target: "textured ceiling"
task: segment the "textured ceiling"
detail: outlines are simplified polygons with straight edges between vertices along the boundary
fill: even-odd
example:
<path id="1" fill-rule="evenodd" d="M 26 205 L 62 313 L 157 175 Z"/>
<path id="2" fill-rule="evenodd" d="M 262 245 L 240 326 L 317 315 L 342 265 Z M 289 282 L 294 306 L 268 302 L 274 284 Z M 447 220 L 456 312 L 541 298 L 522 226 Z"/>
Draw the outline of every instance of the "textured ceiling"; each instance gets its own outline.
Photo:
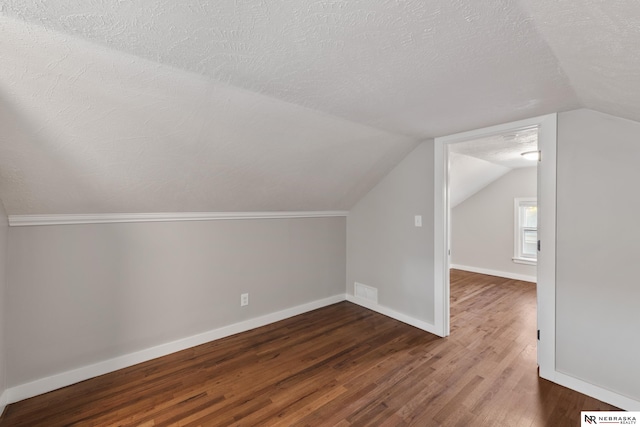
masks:
<path id="1" fill-rule="evenodd" d="M 0 191 L 8 213 L 62 213 L 299 210 L 347 209 L 382 173 L 386 172 L 416 144 L 410 139 L 227 85 L 217 83 L 133 56 L 119 54 L 73 39 L 35 30 L 23 33 L 23 25 L 4 21 L 2 47 L 5 64 L 0 71 L 2 81 L 11 81 L 0 94 L 2 109 L 0 113 Z"/>
<path id="2" fill-rule="evenodd" d="M 581 106 L 640 122 L 640 2 L 636 0 L 528 0 L 523 2 L 542 39 L 546 41 L 558 59 L 558 67 L 564 71 L 579 98 Z"/>
<path id="3" fill-rule="evenodd" d="M 535 24 L 515 1 L 477 0 L 388 0 L 312 1 L 222 0 L 213 2 L 157 0 L 139 2 L 116 0 L 60 1 L 4 0 L 3 13 L 44 27 L 80 37 L 157 62 L 170 65 L 273 97 L 393 131 L 420 137 L 439 136 L 458 131 L 462 117 L 467 129 L 495 123 L 497 116 L 513 119 L 577 106 L 577 100 L 552 51 L 536 30 Z"/>
<path id="4" fill-rule="evenodd" d="M 537 151 L 538 135 L 538 127 L 531 127 L 496 135 L 446 145 L 449 150 L 449 168 L 450 206 L 453 208 L 513 169 L 536 166 L 538 161 L 524 158 L 521 153 Z"/>
<path id="5" fill-rule="evenodd" d="M 483 160 L 501 166 L 511 169 L 536 166 L 536 160 L 525 159 L 522 155 L 523 153 L 537 150 L 537 143 L 538 129 L 536 127 L 518 131 L 506 133 L 448 145 L 451 152 Z"/>
<path id="6" fill-rule="evenodd" d="M 0 196 L 9 214 L 42 213 L 348 209 L 420 140 L 556 111 L 585 107 L 640 120 L 639 4 L 634 0 L 604 2 L 593 0 L 371 0 L 313 1 L 221 0 L 217 2 L 152 0 L 138 2 L 118 0 L 54 1 L 4 0 L 0 6 Z"/>

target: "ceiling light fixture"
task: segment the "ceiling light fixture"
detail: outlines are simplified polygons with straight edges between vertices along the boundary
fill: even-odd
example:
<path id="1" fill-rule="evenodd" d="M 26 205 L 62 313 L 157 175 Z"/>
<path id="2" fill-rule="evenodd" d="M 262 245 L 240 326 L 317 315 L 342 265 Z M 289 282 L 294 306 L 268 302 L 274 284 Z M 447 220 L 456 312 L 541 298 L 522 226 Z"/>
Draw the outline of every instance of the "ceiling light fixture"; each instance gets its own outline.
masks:
<path id="1" fill-rule="evenodd" d="M 539 151 L 535 150 L 536 151 L 529 151 L 521 153 L 521 156 L 528 160 L 539 160 Z"/>

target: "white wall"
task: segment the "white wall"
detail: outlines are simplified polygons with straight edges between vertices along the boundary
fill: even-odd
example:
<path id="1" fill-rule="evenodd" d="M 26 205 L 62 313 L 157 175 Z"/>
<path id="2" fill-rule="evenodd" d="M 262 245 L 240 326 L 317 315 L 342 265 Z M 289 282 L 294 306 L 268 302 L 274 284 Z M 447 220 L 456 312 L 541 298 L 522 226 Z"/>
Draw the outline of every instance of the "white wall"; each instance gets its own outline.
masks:
<path id="1" fill-rule="evenodd" d="M 4 393 L 7 387 L 6 376 L 6 357 L 7 349 L 5 337 L 6 313 L 7 305 L 5 301 L 7 282 L 7 259 L 8 237 L 8 219 L 2 202 L 0 199 L 0 414 L 3 410 L 6 403 L 6 397 Z"/>
<path id="2" fill-rule="evenodd" d="M 452 209 L 511 170 L 510 168 L 473 157 L 454 152 L 449 152 L 449 202 Z"/>
<path id="3" fill-rule="evenodd" d="M 640 206 L 638 186 L 640 182 L 640 123 L 626 120 L 588 110 L 579 110 L 559 114 L 558 134 L 557 215 L 557 266 L 556 369 L 561 372 L 639 401 L 640 397 L 640 344 L 637 337 L 640 326 L 640 284 L 637 265 L 640 258 L 640 227 L 638 223 Z"/>
<path id="4" fill-rule="evenodd" d="M 433 247 L 433 142 L 424 142 L 413 151 L 409 155 L 350 210 L 347 222 L 347 293 L 353 295 L 355 281 L 378 289 L 378 300 L 379 304 L 418 321 L 434 324 Z M 414 227 L 414 215 L 422 215 L 423 227 Z"/>
<path id="5" fill-rule="evenodd" d="M 12 227 L 9 231 L 9 273 L 7 300 L 7 340 L 8 386 L 13 387 L 49 376 L 292 307 L 344 293 L 345 271 L 345 218 L 278 219 L 217 221 Z M 250 305 L 242 308 L 238 305 L 241 292 L 250 292 Z"/>
<path id="6" fill-rule="evenodd" d="M 537 167 L 526 168 L 514 169 L 490 184 L 451 210 L 451 264 L 478 270 L 490 270 L 494 274 L 506 277 L 525 277 L 535 280 L 536 266 L 513 263 L 512 259 L 514 254 L 514 197 L 537 197 Z"/>

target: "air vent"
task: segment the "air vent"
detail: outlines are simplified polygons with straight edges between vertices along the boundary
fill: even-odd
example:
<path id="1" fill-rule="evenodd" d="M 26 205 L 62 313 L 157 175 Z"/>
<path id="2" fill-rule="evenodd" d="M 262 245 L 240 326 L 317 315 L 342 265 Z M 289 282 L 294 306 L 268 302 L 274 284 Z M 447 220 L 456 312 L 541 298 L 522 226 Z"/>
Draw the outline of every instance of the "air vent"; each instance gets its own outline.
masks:
<path id="1" fill-rule="evenodd" d="M 378 300 L 378 292 L 377 288 L 366 285 L 356 282 L 355 281 L 354 292 L 356 297 L 362 298 L 368 300 L 377 304 Z"/>

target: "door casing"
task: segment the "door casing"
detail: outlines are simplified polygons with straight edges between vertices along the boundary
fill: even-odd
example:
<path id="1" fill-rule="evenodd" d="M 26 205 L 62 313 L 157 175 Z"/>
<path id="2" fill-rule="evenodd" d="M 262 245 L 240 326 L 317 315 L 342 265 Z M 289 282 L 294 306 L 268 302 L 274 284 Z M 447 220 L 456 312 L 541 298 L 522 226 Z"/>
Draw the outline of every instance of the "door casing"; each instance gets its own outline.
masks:
<path id="1" fill-rule="evenodd" d="M 555 339 L 556 235 L 556 157 L 557 135 L 557 113 L 537 117 L 437 138 L 434 142 L 434 325 L 438 335 L 444 337 L 450 335 L 450 292 L 449 273 L 450 233 L 449 172 L 448 144 L 472 140 L 513 131 L 534 126 L 538 126 L 538 149 L 540 153 L 537 176 L 538 220 L 538 236 L 541 246 L 538 256 L 537 269 L 537 318 L 540 335 L 538 342 L 538 363 L 540 376 L 549 379 L 554 378 L 555 368 Z"/>

